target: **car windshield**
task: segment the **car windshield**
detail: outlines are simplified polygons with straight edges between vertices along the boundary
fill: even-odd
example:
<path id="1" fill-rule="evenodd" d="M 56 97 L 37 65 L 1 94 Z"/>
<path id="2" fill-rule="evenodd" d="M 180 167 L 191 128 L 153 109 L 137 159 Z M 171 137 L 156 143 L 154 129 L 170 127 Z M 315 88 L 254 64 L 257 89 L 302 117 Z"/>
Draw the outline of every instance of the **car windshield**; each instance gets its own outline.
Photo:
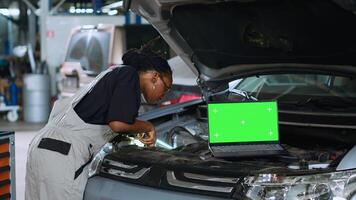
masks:
<path id="1" fill-rule="evenodd" d="M 74 62 L 72 61 L 80 62 L 82 66 L 85 70 L 90 71 L 95 73 L 99 73 L 108 66 L 108 65 L 110 34 L 106 32 L 101 32 L 94 30 L 90 30 L 86 31 L 79 32 L 74 34 L 70 41 L 69 46 L 66 57 L 66 62 Z"/>
<path id="2" fill-rule="evenodd" d="M 245 93 L 259 100 L 277 99 L 281 103 L 288 103 L 302 105 L 326 105 L 332 107 L 338 106 L 339 107 L 355 107 L 356 91 L 356 81 L 354 78 L 338 76 L 315 74 L 275 74 L 273 75 L 266 75 L 250 77 L 243 79 L 234 89 L 234 91 Z"/>

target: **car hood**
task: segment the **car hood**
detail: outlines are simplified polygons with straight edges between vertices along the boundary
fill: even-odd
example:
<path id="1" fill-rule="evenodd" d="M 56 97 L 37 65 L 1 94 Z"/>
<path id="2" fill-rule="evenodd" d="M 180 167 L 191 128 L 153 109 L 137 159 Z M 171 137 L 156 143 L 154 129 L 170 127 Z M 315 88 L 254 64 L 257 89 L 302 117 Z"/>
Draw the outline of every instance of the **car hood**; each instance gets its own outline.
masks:
<path id="1" fill-rule="evenodd" d="M 250 1 L 242 0 L 238 1 L 198 0 L 194 1 L 188 0 L 128 0 L 124 2 L 125 9 L 130 9 L 135 13 L 144 17 L 156 28 L 171 47 L 191 68 L 203 80 L 217 80 L 243 74 L 269 71 L 269 69 L 280 71 L 285 69 L 318 70 L 328 70 L 339 72 L 355 73 L 356 59 L 356 26 L 356 15 L 351 11 L 355 6 L 348 1 L 336 0 L 254 0 Z"/>
<path id="2" fill-rule="evenodd" d="M 171 66 L 173 73 L 173 83 L 174 85 L 191 86 L 196 86 L 197 84 L 196 79 L 197 81 L 197 77 L 192 71 L 189 67 L 179 56 L 176 56 L 168 60 L 168 64 Z"/>

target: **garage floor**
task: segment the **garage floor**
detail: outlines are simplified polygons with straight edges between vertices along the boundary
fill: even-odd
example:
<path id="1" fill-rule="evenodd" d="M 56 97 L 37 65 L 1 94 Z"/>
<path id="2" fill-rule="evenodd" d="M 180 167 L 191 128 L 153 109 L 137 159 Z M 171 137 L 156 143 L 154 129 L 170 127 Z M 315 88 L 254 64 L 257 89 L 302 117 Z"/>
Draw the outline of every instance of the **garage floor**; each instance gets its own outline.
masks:
<path id="1" fill-rule="evenodd" d="M 16 200 L 24 200 L 25 182 L 26 162 L 28 145 L 32 139 L 36 134 L 36 132 L 42 128 L 45 124 L 33 124 L 21 122 L 13 123 L 9 123 L 0 119 L 0 131 L 15 131 L 15 151 L 16 173 Z"/>

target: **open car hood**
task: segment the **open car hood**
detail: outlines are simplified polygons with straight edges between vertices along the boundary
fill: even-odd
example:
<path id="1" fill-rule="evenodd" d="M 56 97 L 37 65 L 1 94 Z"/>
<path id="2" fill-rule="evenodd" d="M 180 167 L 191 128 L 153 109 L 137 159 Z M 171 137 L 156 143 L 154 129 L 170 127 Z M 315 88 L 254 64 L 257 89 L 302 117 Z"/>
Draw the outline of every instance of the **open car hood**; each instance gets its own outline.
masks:
<path id="1" fill-rule="evenodd" d="M 334 0 L 256 0 L 249 1 L 243 0 L 236 1 L 206 0 L 133 0 L 124 2 L 126 9 L 130 9 L 135 13 L 144 17 L 156 28 L 171 47 L 192 69 L 203 80 L 218 80 L 246 73 L 266 71 L 270 68 L 279 71 L 290 68 L 305 70 L 309 69 L 326 70 L 332 69 L 339 72 L 355 73 L 356 65 L 356 25 L 356 16 L 352 11 L 355 7 L 350 1 Z"/>

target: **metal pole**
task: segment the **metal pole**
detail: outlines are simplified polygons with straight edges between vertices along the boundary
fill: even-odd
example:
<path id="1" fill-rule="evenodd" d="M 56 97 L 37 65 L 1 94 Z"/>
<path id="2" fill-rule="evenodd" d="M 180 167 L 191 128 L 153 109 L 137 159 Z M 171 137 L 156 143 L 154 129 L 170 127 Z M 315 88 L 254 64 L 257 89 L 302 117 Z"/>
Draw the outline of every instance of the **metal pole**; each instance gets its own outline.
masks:
<path id="1" fill-rule="evenodd" d="M 13 54 L 12 53 L 14 41 L 14 34 L 13 27 L 13 23 L 12 21 L 8 21 L 8 43 L 9 41 L 8 48 L 9 48 L 8 51 L 9 55 Z"/>
<path id="2" fill-rule="evenodd" d="M 29 8 L 30 12 L 30 15 L 28 17 L 28 40 L 32 47 L 32 49 L 35 49 L 36 45 L 36 16 L 34 12 L 30 9 Z"/>
<path id="3" fill-rule="evenodd" d="M 135 16 L 136 18 L 136 24 L 141 24 L 142 23 L 141 16 L 137 15 Z"/>
<path id="4" fill-rule="evenodd" d="M 126 11 L 125 14 L 125 25 L 127 25 L 131 24 L 131 18 L 130 11 Z"/>
<path id="5" fill-rule="evenodd" d="M 94 13 L 98 13 L 99 10 L 100 12 L 103 6 L 103 0 L 92 0 L 93 7 L 94 9 Z"/>
<path id="6" fill-rule="evenodd" d="M 47 28 L 46 23 L 49 11 L 49 0 L 41 0 L 40 3 L 40 10 L 41 8 L 40 17 L 40 28 L 41 46 L 41 61 L 46 61 L 47 57 L 47 41 L 46 34 Z"/>

